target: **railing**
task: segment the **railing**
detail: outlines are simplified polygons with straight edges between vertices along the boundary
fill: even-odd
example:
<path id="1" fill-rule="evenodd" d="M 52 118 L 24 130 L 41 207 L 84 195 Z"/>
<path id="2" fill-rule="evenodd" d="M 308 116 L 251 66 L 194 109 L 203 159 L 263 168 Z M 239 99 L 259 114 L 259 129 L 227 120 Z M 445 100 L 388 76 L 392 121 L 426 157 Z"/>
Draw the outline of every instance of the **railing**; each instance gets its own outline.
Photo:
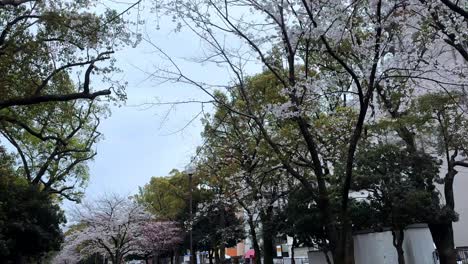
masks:
<path id="1" fill-rule="evenodd" d="M 464 264 L 468 264 L 468 248 L 466 247 L 460 247 L 462 248 L 457 248 L 457 255 L 459 263 Z"/>
<path id="2" fill-rule="evenodd" d="M 293 264 L 292 259 L 288 257 L 283 257 L 285 258 L 275 258 L 273 261 L 274 264 Z M 294 258 L 294 263 L 297 264 L 309 264 L 309 259 L 307 258 Z"/>
<path id="3" fill-rule="evenodd" d="M 457 251 L 457 264 L 468 264 L 468 247 L 460 247 L 456 249 Z M 440 264 L 438 255 L 436 251 L 434 251 L 433 254 L 434 264 Z"/>

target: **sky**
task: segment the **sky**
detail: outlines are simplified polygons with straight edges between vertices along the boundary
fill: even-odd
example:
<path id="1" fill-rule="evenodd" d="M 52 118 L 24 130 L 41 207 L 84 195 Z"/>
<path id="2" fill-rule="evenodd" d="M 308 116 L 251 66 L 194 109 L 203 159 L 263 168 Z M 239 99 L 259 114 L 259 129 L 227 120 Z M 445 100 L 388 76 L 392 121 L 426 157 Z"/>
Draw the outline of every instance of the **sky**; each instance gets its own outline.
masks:
<path id="1" fill-rule="evenodd" d="M 167 83 L 161 84 L 156 80 L 148 79 L 148 74 L 153 72 L 158 68 L 167 68 L 170 64 L 145 40 L 135 47 L 127 47 L 116 52 L 117 65 L 122 71 L 116 78 L 128 81 L 127 94 L 128 98 L 124 105 L 111 107 L 112 113 L 110 117 L 102 121 L 99 130 L 105 137 L 97 145 L 97 155 L 93 161 L 89 163 L 90 178 L 84 199 L 92 199 L 110 193 L 129 195 L 137 193 L 138 187 L 148 183 L 152 176 L 167 176 L 172 169 L 183 170 L 195 154 L 197 146 L 202 145 L 202 126 L 199 119 L 189 123 L 201 110 L 201 104 L 188 104 L 178 105 L 173 108 L 169 105 L 147 107 L 146 103 L 197 100 L 206 100 L 210 98 L 197 88 L 179 84 Z M 141 6 L 140 17 L 146 21 L 146 25 L 130 26 L 130 30 L 142 33 L 146 40 L 150 40 L 177 62 L 185 74 L 197 80 L 212 83 L 227 83 L 231 79 L 224 68 L 211 65 L 203 65 L 190 61 L 203 54 L 204 47 L 198 38 L 186 30 L 179 33 L 173 31 L 176 25 L 168 18 L 158 17 L 150 11 L 149 2 L 145 6 Z M 118 10 L 124 10 L 129 4 L 110 3 Z M 136 14 L 135 10 L 125 18 L 132 19 Z M 213 107 L 205 104 L 205 109 L 208 113 Z M 66 202 L 66 207 L 72 206 Z"/>

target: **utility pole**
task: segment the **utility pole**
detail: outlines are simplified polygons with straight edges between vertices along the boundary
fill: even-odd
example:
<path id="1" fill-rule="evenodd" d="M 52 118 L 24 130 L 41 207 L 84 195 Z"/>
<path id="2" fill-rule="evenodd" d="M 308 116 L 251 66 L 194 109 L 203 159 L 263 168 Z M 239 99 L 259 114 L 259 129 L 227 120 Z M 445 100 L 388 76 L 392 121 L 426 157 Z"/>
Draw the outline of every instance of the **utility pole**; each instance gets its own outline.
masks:
<path id="1" fill-rule="evenodd" d="M 195 264 L 195 260 L 194 257 L 196 257 L 194 253 L 193 244 L 193 175 L 195 171 L 195 167 L 188 165 L 185 171 L 185 172 L 188 176 L 189 184 L 189 233 L 190 253 L 190 260 L 189 264 Z"/>
<path id="2" fill-rule="evenodd" d="M 195 263 L 194 261 L 193 242 L 193 197 L 193 172 L 189 172 L 188 177 L 189 175 L 189 210 L 190 232 L 189 236 L 190 242 L 190 264 L 194 264 Z"/>

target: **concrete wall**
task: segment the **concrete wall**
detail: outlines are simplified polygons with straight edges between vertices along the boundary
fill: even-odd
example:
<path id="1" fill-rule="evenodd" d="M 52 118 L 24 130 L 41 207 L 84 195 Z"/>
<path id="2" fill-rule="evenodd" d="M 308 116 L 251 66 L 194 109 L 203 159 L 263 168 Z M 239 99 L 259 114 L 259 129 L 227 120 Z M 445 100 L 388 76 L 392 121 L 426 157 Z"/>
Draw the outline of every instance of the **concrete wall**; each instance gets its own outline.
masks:
<path id="1" fill-rule="evenodd" d="M 354 236 L 355 259 L 356 263 L 368 264 L 375 263 L 389 264 L 398 263 L 398 256 L 396 250 L 393 245 L 393 239 L 391 231 L 384 232 L 361 234 Z M 433 258 L 433 254 L 434 248 L 431 235 L 429 229 L 424 225 L 414 225 L 406 230 L 405 231 L 405 238 L 403 246 L 406 263 L 417 264 L 430 264 L 434 263 Z"/>
<path id="2" fill-rule="evenodd" d="M 323 252 L 319 251 L 311 251 L 308 253 L 309 259 L 309 264 L 327 264 L 326 258 Z M 329 253 L 329 257 L 332 264 L 333 262 L 331 255 Z M 354 263 L 358 263 L 360 262 L 356 262 Z"/>
<path id="3" fill-rule="evenodd" d="M 360 234 L 354 237 L 354 241 L 355 263 L 369 264 L 374 263 L 389 264 L 393 264 L 398 263 L 397 256 L 396 252 L 392 245 L 391 234 L 390 232 L 382 232 L 378 233 L 374 233 Z"/>
<path id="4" fill-rule="evenodd" d="M 425 228 L 411 228 L 406 230 L 405 233 L 404 247 L 406 263 L 423 264 L 430 263 L 434 263 L 433 254 L 435 249 L 431 235 L 429 230 L 426 226 Z"/>
<path id="5" fill-rule="evenodd" d="M 463 168 L 456 168 L 460 172 L 455 176 L 454 187 L 455 205 L 455 209 L 459 214 L 459 221 L 454 223 L 454 241 L 456 247 L 468 247 L 468 194 L 467 190 L 468 182 L 468 174 L 467 169 Z"/>
<path id="6" fill-rule="evenodd" d="M 395 249 L 393 245 L 393 239 L 391 231 L 382 232 L 362 233 L 354 235 L 354 244 L 355 264 L 394 264 L 398 263 L 398 257 Z M 434 248 L 429 230 L 426 225 L 413 225 L 405 231 L 404 250 L 406 263 L 413 264 L 434 264 L 433 255 Z M 309 264 L 327 264 L 323 252 L 315 251 L 311 251 L 309 254 Z"/>

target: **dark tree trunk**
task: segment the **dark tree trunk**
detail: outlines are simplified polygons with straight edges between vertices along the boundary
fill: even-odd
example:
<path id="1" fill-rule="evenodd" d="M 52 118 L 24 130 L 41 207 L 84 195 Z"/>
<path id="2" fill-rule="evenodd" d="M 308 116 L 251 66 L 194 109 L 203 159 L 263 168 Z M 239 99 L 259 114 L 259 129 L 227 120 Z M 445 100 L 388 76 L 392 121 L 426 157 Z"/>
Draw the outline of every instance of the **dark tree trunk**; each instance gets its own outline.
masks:
<path id="1" fill-rule="evenodd" d="M 209 258 L 209 264 L 213 264 L 213 250 L 209 250 L 208 252 Z"/>
<path id="2" fill-rule="evenodd" d="M 297 241 L 295 236 L 293 236 L 293 239 L 291 249 L 291 264 L 295 264 L 295 249 Z"/>
<path id="3" fill-rule="evenodd" d="M 347 229 L 346 244 L 346 256 L 345 263 L 348 264 L 353 264 L 355 263 L 354 258 L 354 242 L 352 230 L 352 226 L 353 225 L 349 224 L 344 227 Z"/>
<path id="4" fill-rule="evenodd" d="M 214 255 L 215 253 L 215 264 L 220 264 L 220 259 L 219 250 L 217 247 L 213 250 L 215 250 Z"/>
<path id="5" fill-rule="evenodd" d="M 393 244 L 396 249 L 398 256 L 398 264 L 405 264 L 405 260 L 403 246 L 404 236 L 404 232 L 403 228 L 395 228 L 392 230 Z"/>
<path id="6" fill-rule="evenodd" d="M 448 219 L 443 222 L 430 223 L 429 227 L 434 243 L 436 246 L 440 261 L 440 264 L 457 264 L 457 253 L 454 245 L 454 241 L 452 221 L 449 216 Z M 458 171 L 455 168 L 455 154 L 451 156 L 447 155 L 448 167 L 448 171 L 445 176 L 444 181 L 444 194 L 446 202 L 446 207 L 454 212 L 455 202 L 454 198 L 453 189 L 454 178 Z"/>
<path id="7" fill-rule="evenodd" d="M 222 244 L 220 246 L 219 252 L 220 251 L 219 253 L 220 257 L 220 263 L 223 264 L 225 261 L 225 255 L 226 251 L 225 246 L 226 245 Z"/>
<path id="8" fill-rule="evenodd" d="M 332 264 L 331 260 L 329 256 L 329 251 L 328 250 L 324 250 L 323 253 L 324 251 L 325 257 L 327 264 Z"/>
<path id="9" fill-rule="evenodd" d="M 440 260 L 440 264 L 457 264 L 457 255 L 456 250 L 454 246 L 452 221 L 449 223 L 433 224 L 429 224 L 429 228 L 432 235 L 433 240 L 436 246 L 438 255 Z"/>
<path id="10" fill-rule="evenodd" d="M 174 264 L 174 250 L 171 251 L 170 260 L 170 264 Z"/>
<path id="11" fill-rule="evenodd" d="M 273 206 L 268 206 L 270 207 L 266 208 L 266 212 L 264 212 L 260 214 L 260 218 L 262 222 L 262 226 L 263 248 L 263 252 L 264 260 L 263 264 L 273 264 L 273 260 L 275 251 L 274 248 L 274 239 L 276 234 L 274 226 L 274 223 L 272 223 L 273 211 Z"/>
<path id="12" fill-rule="evenodd" d="M 219 219 L 220 223 L 220 228 L 223 229 L 224 229 L 226 225 L 225 214 L 225 209 L 223 204 L 221 203 L 219 207 L 220 207 L 220 217 Z M 224 238 L 223 238 L 220 245 L 219 246 L 220 263 L 224 263 L 225 257 L 225 243 Z"/>
<path id="13" fill-rule="evenodd" d="M 248 221 L 250 232 L 250 233 L 252 240 L 253 248 L 255 252 L 255 264 L 261 264 L 260 248 L 257 237 L 255 226 L 255 224 L 253 220 L 253 216 L 249 214 L 248 217 Z"/>
<path id="14" fill-rule="evenodd" d="M 354 264 L 354 243 L 352 233 L 352 227 L 349 223 L 341 227 L 346 229 L 346 232 L 342 232 L 339 230 L 333 230 L 333 232 L 340 235 L 335 236 L 334 242 L 330 237 L 328 240 L 330 244 L 329 248 L 331 252 L 333 261 L 334 264 Z M 345 236 L 344 238 L 342 237 L 343 233 Z"/>
<path id="15" fill-rule="evenodd" d="M 197 249 L 196 246 L 194 246 L 193 251 L 194 251 L 193 254 L 193 264 L 197 264 L 198 262 L 197 255 L 196 251 L 197 253 Z"/>
<path id="16" fill-rule="evenodd" d="M 264 260 L 264 264 L 273 264 L 274 251 L 273 248 L 273 238 L 270 232 L 263 232 L 263 246 Z"/>

